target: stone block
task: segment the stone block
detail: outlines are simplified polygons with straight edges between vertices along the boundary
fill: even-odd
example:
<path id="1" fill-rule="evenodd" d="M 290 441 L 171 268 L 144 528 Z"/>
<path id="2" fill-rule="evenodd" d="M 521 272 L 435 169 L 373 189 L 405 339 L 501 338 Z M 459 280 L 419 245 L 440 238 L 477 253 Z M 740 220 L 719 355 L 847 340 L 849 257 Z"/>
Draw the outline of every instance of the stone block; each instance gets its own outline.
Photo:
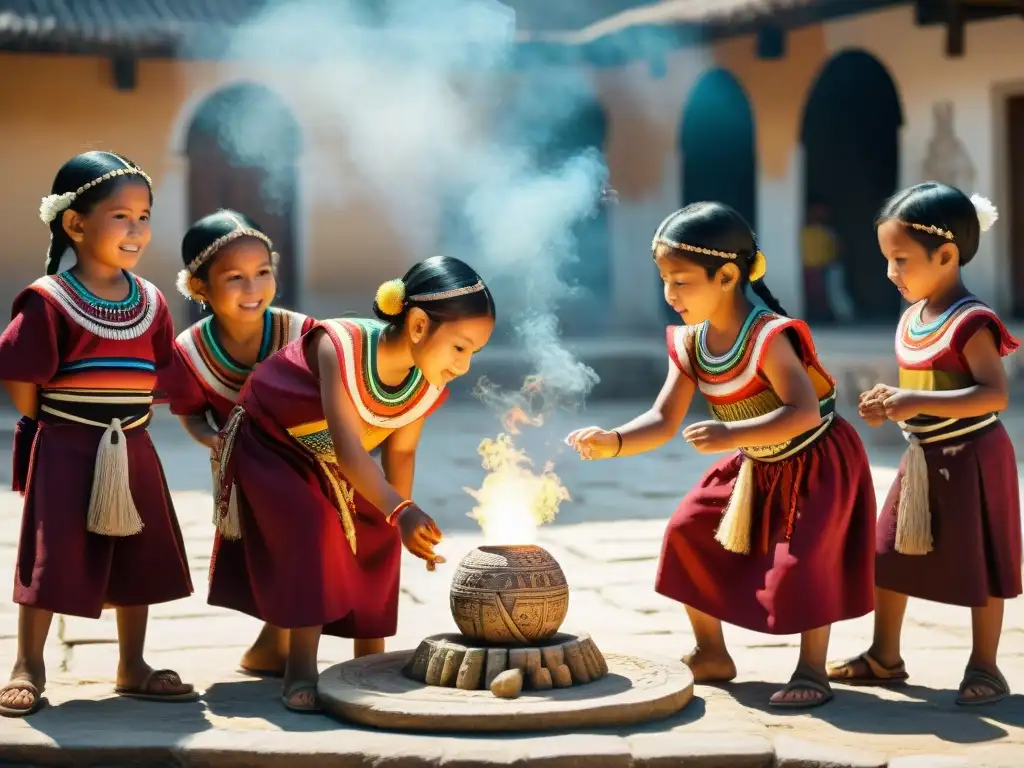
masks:
<path id="1" fill-rule="evenodd" d="M 670 732 L 663 733 L 634 735 L 627 738 L 633 759 L 632 768 L 742 768 L 773 768 L 775 752 L 771 741 L 765 737 L 732 732 L 724 733 L 693 733 Z"/>
<path id="2" fill-rule="evenodd" d="M 776 757 L 775 768 L 886 768 L 888 761 L 884 754 L 871 753 L 847 747 L 841 747 L 809 742 L 787 736 L 775 737 L 774 744 Z"/>

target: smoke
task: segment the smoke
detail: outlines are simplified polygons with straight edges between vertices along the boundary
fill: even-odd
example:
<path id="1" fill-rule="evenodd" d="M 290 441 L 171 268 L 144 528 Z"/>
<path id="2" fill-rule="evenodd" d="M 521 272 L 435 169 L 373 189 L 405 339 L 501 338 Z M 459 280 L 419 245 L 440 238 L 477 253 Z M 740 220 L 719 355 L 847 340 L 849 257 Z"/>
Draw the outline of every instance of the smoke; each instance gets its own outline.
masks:
<path id="1" fill-rule="evenodd" d="M 216 112 L 220 144 L 242 164 L 260 164 L 270 172 L 263 195 L 273 197 L 292 187 L 296 153 L 305 153 L 304 168 L 317 168 L 311 192 L 320 200 L 335 200 L 340 210 L 353 194 L 374 196 L 418 259 L 438 250 L 465 259 L 481 273 L 495 292 L 499 316 L 508 318 L 535 371 L 543 410 L 582 403 L 599 378 L 571 354 L 560 339 L 559 308 L 587 293 L 569 275 L 586 276 L 589 265 L 578 240 L 593 230 L 608 172 L 595 146 L 603 140 L 603 115 L 595 105 L 592 85 L 578 69 L 511 71 L 515 27 L 513 11 L 493 0 L 270 0 L 259 17 L 230 34 L 224 56 L 238 85 Z M 295 120 L 287 110 L 267 106 L 261 90 L 243 85 L 253 70 L 278 73 L 268 79 L 272 90 L 285 74 L 290 104 L 303 103 L 300 134 L 310 137 L 297 146 Z M 342 145 L 350 174 L 333 154 Z M 491 388 L 489 398 L 504 397 Z"/>

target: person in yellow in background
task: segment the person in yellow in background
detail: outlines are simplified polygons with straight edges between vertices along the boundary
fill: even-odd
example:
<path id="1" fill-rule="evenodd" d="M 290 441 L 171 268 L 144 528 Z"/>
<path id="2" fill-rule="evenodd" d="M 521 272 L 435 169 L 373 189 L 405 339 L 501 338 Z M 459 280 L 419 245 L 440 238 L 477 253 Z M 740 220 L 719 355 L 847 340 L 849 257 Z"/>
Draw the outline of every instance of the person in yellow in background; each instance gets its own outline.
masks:
<path id="1" fill-rule="evenodd" d="M 808 208 L 805 224 L 801 232 L 801 251 L 803 270 L 804 294 L 807 319 L 811 322 L 849 321 L 853 317 L 851 303 L 845 291 L 843 270 L 839 255 L 839 247 L 836 235 L 829 225 L 829 207 L 823 201 L 813 201 Z"/>

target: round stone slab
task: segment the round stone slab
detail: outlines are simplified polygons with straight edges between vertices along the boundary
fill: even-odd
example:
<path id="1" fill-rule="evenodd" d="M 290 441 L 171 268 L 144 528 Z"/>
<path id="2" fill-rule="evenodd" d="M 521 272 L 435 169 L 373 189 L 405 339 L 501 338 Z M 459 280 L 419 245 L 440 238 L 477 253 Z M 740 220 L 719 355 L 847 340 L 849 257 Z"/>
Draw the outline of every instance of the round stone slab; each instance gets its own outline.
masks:
<path id="1" fill-rule="evenodd" d="M 526 691 L 517 699 L 499 699 L 486 690 L 470 691 L 425 685 L 403 676 L 402 670 L 412 653 L 411 649 L 359 658 L 330 667 L 319 676 L 318 695 L 327 712 L 341 719 L 381 729 L 419 731 L 526 731 L 630 725 L 668 717 L 683 709 L 693 696 L 693 676 L 683 662 L 606 653 L 609 674 L 585 686 L 534 692 Z"/>

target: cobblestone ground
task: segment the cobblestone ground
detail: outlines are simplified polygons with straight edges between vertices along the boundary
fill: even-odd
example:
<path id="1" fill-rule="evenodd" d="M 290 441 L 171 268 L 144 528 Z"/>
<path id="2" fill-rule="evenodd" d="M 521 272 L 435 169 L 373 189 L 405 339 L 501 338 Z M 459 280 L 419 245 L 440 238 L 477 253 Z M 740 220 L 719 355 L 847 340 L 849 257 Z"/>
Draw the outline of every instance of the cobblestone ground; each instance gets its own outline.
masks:
<path id="1" fill-rule="evenodd" d="M 207 692 L 203 703 L 173 706 L 123 700 L 111 695 L 117 652 L 113 612 L 95 621 L 62 616 L 55 624 L 48 647 L 48 698 L 54 706 L 27 720 L 0 720 L 0 764 L 4 743 L 97 745 L 132 744 L 143 752 L 198 739 L 213 745 L 243 733 L 254 757 L 234 764 L 259 765 L 257 755 L 279 749 L 271 734 L 299 734 L 288 750 L 326 753 L 358 749 L 380 754 L 427 755 L 437 764 L 488 764 L 457 759 L 479 741 L 381 734 L 349 728 L 326 718 L 291 715 L 279 707 L 275 685 L 236 674 L 237 660 L 258 629 L 256 621 L 205 605 L 205 587 L 211 539 L 208 461 L 165 414 L 159 414 L 152 431 L 168 474 L 185 537 L 197 593 L 191 599 L 153 607 L 147 647 L 150 663 L 176 669 Z M 798 637 L 767 636 L 728 627 L 727 637 L 740 670 L 737 683 L 721 687 L 697 686 L 695 699 L 679 717 L 617 735 L 652 740 L 644 749 L 679 756 L 733 754 L 747 738 L 771 745 L 778 765 L 897 765 L 899 756 L 926 755 L 917 766 L 940 767 L 938 756 L 969 758 L 971 765 L 1020 765 L 1024 747 L 1024 696 L 1018 695 L 990 708 L 958 708 L 952 703 L 971 644 L 968 610 L 912 600 L 903 645 L 912 685 L 890 692 L 837 687 L 835 701 L 821 709 L 786 715 L 767 709 L 767 698 L 789 676 L 796 659 Z M 645 406 L 618 403 L 527 433 L 521 441 L 539 463 L 551 458 L 573 497 L 554 524 L 541 530 L 541 543 L 559 559 L 572 587 L 567 628 L 589 631 L 602 648 L 677 657 L 693 644 L 682 607 L 655 594 L 652 588 L 662 530 L 679 499 L 709 462 L 679 441 L 653 455 L 602 463 L 581 463 L 559 442 L 569 426 L 618 424 Z M 483 476 L 475 450 L 481 436 L 497 433 L 499 424 L 482 410 L 453 404 L 427 425 L 417 478 L 417 498 L 447 534 L 442 549 L 450 564 L 429 575 L 412 559 L 405 563 L 399 631 L 389 648 L 413 647 L 424 635 L 453 630 L 446 594 L 455 562 L 480 541 L 476 524 L 465 515 L 473 503 L 461 488 L 478 486 Z M 1008 603 L 1000 663 L 1011 685 L 1024 690 L 1024 600 Z M 13 572 L 21 503 L 16 494 L 0 492 L 0 574 Z M 872 433 L 869 445 L 878 493 L 885 493 L 900 451 L 898 434 Z M 869 645 L 872 620 L 868 617 L 834 627 L 831 656 L 853 655 Z M 0 602 L 0 671 L 5 671 L 16 654 L 16 608 L 6 594 Z M 329 637 L 320 646 L 324 666 L 350 658 L 351 644 Z M 495 763 L 507 764 L 524 756 L 527 742 L 511 738 Z M 1006 420 L 1024 456 L 1024 416 L 1012 413 Z M 592 736 L 588 748 L 571 747 L 573 754 L 602 754 L 601 736 Z M 9 455 L 0 455 L 0 480 L 9 488 Z M 736 760 L 685 765 L 771 765 Z"/>

